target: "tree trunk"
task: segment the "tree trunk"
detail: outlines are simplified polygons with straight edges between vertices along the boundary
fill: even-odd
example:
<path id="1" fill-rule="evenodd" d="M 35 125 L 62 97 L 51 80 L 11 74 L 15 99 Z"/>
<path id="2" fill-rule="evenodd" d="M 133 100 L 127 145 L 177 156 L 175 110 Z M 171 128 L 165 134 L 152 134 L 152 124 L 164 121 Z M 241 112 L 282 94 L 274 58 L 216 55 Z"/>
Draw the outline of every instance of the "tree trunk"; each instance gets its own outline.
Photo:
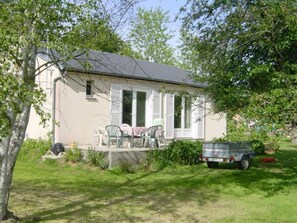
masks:
<path id="1" fill-rule="evenodd" d="M 10 135 L 2 139 L 0 137 L 0 160 L 1 164 L 0 168 L 0 222 L 4 219 L 14 217 L 7 209 L 8 205 L 11 184 L 12 182 L 13 173 L 17 157 L 18 154 L 24 139 L 29 119 L 31 106 L 31 101 L 29 100 L 27 101 L 19 101 L 20 109 L 18 113 L 14 114 L 10 111 L 7 111 L 7 117 L 9 118 L 11 125 L 11 130 Z M 24 81 L 27 86 L 27 90 L 30 90 L 31 85 L 35 80 L 35 72 L 36 52 L 36 48 L 30 45 L 25 48 L 23 53 L 24 57 L 24 63 L 19 78 Z"/>
<path id="2" fill-rule="evenodd" d="M 4 219 L 6 215 L 8 200 L 9 187 L 8 183 L 8 179 L 6 175 L 7 173 L 8 161 L 8 157 L 9 143 L 10 139 L 8 138 L 3 138 L 2 140 L 1 138 L 0 149 L 0 195 L 0 221 Z"/>
<path id="3" fill-rule="evenodd" d="M 12 132 L 10 136 L 2 139 L 0 146 L 1 146 L 1 157 L 0 162 L 1 160 L 0 179 L 0 221 L 6 218 L 9 213 L 7 209 L 11 184 L 12 182 L 13 172 L 15 165 L 16 159 L 25 136 L 26 128 L 29 120 L 30 110 L 31 105 L 22 105 L 22 112 L 17 115 L 12 128 Z"/>

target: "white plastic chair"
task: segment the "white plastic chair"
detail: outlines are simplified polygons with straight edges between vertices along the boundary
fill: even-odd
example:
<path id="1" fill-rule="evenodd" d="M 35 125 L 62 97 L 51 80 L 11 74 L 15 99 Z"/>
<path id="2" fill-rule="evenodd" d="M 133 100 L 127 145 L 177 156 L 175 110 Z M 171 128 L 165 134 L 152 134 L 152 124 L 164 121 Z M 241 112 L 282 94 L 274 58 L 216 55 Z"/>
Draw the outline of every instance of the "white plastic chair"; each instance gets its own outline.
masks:
<path id="1" fill-rule="evenodd" d="M 107 138 L 107 133 L 105 129 L 106 128 L 100 127 L 99 127 L 95 129 L 94 128 L 93 144 L 96 145 L 102 146 L 104 142 L 103 138 L 107 139 L 105 138 Z"/>

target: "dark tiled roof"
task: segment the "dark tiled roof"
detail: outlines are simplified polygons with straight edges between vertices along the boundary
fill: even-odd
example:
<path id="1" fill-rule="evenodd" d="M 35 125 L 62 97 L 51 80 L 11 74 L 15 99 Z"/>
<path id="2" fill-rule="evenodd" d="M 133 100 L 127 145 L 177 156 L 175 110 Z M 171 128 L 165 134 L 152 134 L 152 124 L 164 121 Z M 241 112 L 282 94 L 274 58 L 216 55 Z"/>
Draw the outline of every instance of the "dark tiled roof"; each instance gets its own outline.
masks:
<path id="1" fill-rule="evenodd" d="M 131 78 L 141 80 L 146 80 L 162 82 L 166 83 L 179 84 L 183 84 L 192 86 L 197 87 L 203 87 L 203 85 L 198 83 L 194 83 L 190 78 L 190 73 L 186 71 L 176 67 L 157 63 L 150 62 L 129 57 L 125 56 L 103 52 L 95 51 L 89 51 L 88 53 L 80 55 L 74 59 L 71 59 L 65 62 L 59 64 L 67 71 L 82 72 L 84 73 L 101 74 L 112 76 L 116 76 L 126 78 Z M 47 59 L 49 57 L 45 55 L 44 52 L 40 54 L 42 58 Z M 56 58 L 58 56 L 51 54 Z"/>

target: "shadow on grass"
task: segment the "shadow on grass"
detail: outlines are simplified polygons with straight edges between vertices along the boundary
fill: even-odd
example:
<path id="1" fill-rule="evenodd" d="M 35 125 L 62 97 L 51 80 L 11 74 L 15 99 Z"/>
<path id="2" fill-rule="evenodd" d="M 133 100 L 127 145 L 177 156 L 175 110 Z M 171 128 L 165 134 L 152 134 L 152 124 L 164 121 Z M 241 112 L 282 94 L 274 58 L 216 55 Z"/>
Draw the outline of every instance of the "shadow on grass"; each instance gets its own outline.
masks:
<path id="1" fill-rule="evenodd" d="M 48 208 L 44 211 L 39 211 L 22 219 L 25 222 L 29 222 L 50 221 L 60 219 L 69 219 L 69 222 L 75 221 L 76 217 L 86 216 L 85 222 L 94 222 L 90 213 L 98 211 L 105 214 L 100 214 L 100 217 L 94 217 L 97 222 L 115 222 L 119 221 L 132 222 L 143 222 L 147 216 L 143 218 L 139 216 L 125 213 L 125 208 L 121 209 L 123 207 L 132 205 L 150 213 L 155 212 L 161 215 L 172 214 L 178 215 L 176 211 L 181 202 L 195 201 L 202 205 L 217 200 L 215 192 L 210 190 L 198 190 L 203 183 L 203 179 L 197 178 L 198 172 L 191 174 L 187 177 L 183 176 L 184 170 L 177 174 L 175 174 L 176 178 L 169 178 L 162 179 L 163 174 L 161 170 L 156 172 L 146 173 L 136 177 L 128 178 L 124 183 L 96 180 L 81 180 L 71 183 L 60 183 L 56 185 L 47 182 L 43 179 L 40 180 L 34 179 L 34 192 L 32 190 L 32 182 L 23 182 L 14 186 L 14 190 L 19 193 L 26 194 L 34 193 L 38 199 L 44 200 L 49 202 L 49 198 L 54 199 L 62 199 L 58 207 Z M 75 194 L 82 195 L 80 199 L 64 201 L 67 197 L 71 197 Z M 46 187 L 35 185 L 46 184 L 50 185 Z M 111 210 L 113 216 L 110 216 Z M 117 209 L 112 211 L 113 208 Z"/>
<path id="2" fill-rule="evenodd" d="M 38 177 L 28 180 L 16 180 L 13 190 L 17 194 L 23 194 L 23 202 L 32 203 L 37 202 L 49 204 L 28 214 L 23 218 L 23 222 L 30 222 L 53 221 L 66 218 L 68 222 L 81 222 L 83 218 L 85 222 L 145 222 L 153 212 L 162 215 L 171 215 L 178 220 L 181 216 L 176 211 L 181 204 L 193 202 L 201 206 L 215 202 L 234 185 L 244 189 L 245 194 L 257 193 L 265 197 L 273 196 L 291 189 L 297 185 L 297 146 L 289 145 L 272 155 L 266 155 L 276 157 L 276 163 L 264 163 L 260 162 L 261 157 L 256 157 L 252 163 L 251 168 L 245 171 L 238 170 L 235 164 L 221 164 L 218 169 L 208 169 L 205 164 L 189 167 L 166 168 L 155 172 L 130 174 L 109 178 L 105 176 L 93 176 L 89 178 L 82 178 L 78 175 L 77 177 L 56 179 L 52 177 Z M 129 210 L 137 211 L 131 215 Z M 192 218 L 189 213 L 188 219 Z M 24 196 L 32 194 L 28 197 Z"/>

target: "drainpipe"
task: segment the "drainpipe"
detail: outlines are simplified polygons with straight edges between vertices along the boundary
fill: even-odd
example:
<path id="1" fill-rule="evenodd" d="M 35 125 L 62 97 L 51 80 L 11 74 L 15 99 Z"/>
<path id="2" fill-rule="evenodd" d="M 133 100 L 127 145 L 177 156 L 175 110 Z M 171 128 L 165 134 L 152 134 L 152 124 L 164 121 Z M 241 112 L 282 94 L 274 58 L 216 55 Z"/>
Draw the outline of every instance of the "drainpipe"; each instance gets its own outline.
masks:
<path id="1" fill-rule="evenodd" d="M 63 78 L 62 77 L 58 77 L 53 80 L 53 85 L 52 102 L 52 146 L 55 142 L 55 117 L 56 101 L 56 85 L 59 80 Z"/>

